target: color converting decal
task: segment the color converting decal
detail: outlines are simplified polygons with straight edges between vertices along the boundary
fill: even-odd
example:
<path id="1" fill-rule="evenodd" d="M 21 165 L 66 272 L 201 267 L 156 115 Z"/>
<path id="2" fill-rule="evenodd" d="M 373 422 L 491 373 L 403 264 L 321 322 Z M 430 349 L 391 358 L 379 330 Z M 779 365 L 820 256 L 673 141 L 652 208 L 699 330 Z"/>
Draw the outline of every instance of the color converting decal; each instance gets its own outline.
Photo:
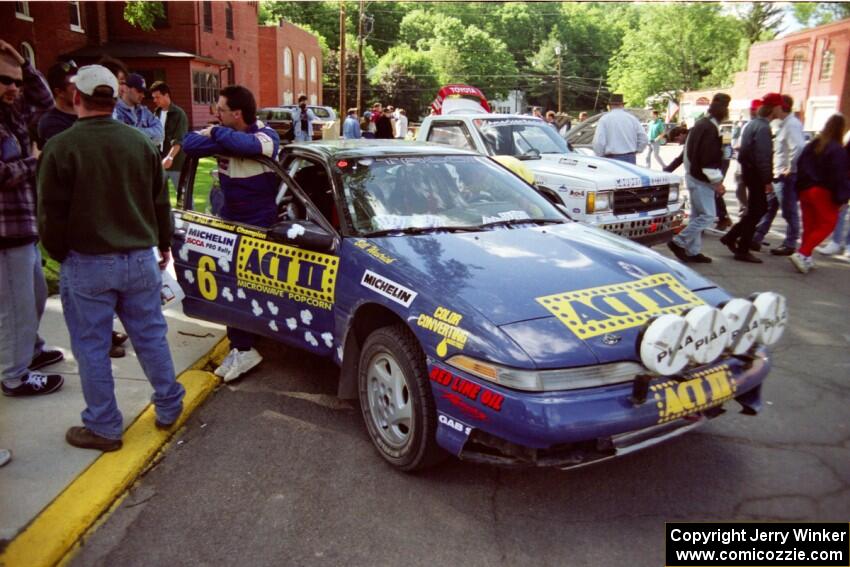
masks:
<path id="1" fill-rule="evenodd" d="M 462 319 L 462 315 L 449 310 L 443 307 L 437 307 L 433 315 L 420 314 L 417 320 L 417 325 L 422 328 L 433 332 L 443 337 L 443 339 L 437 346 L 436 351 L 439 356 L 444 357 L 448 351 L 448 346 L 452 346 L 462 351 L 469 336 L 469 332 L 458 327 L 459 324 Z"/>

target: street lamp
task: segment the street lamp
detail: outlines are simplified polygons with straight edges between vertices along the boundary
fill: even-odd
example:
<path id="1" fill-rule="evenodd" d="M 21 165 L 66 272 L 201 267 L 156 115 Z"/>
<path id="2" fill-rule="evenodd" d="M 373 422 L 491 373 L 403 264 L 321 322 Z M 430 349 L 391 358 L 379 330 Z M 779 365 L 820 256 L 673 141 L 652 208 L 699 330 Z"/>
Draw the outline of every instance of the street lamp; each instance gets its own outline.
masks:
<path id="1" fill-rule="evenodd" d="M 557 62 L 558 82 L 558 113 L 561 113 L 562 107 L 561 84 L 561 59 L 562 47 L 560 43 L 557 43 L 554 48 L 555 53 L 558 58 Z"/>

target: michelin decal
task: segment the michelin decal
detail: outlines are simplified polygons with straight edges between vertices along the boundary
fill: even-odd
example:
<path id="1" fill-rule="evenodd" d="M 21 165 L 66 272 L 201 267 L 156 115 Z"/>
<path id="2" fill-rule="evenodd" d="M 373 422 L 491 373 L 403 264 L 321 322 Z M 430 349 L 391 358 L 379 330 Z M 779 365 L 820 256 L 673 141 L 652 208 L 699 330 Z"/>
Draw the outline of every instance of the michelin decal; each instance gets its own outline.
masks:
<path id="1" fill-rule="evenodd" d="M 414 291 L 400 284 L 386 278 L 370 270 L 366 270 L 361 280 L 361 285 L 403 306 L 409 308 L 412 303 L 418 294 Z"/>

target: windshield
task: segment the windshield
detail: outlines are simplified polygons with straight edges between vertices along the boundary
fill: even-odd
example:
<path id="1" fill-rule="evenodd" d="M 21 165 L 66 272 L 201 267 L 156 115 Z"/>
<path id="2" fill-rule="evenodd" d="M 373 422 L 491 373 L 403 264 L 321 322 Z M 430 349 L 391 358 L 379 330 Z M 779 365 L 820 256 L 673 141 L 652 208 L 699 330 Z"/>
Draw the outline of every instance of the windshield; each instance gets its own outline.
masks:
<path id="1" fill-rule="evenodd" d="M 516 118 L 507 118 L 503 119 L 475 119 L 473 123 L 481 135 L 490 155 L 507 155 L 516 157 L 520 159 L 532 159 L 537 158 L 542 154 L 565 154 L 570 152 L 564 140 L 553 127 L 539 120 Z"/>
<path id="2" fill-rule="evenodd" d="M 488 224 L 526 224 L 534 222 L 565 222 L 564 216 L 532 188 L 502 167 L 483 156 L 416 156 L 412 157 L 358 158 L 338 161 L 336 165 L 341 170 L 346 202 L 355 230 L 360 234 L 433 229 L 460 230 L 476 230 Z"/>

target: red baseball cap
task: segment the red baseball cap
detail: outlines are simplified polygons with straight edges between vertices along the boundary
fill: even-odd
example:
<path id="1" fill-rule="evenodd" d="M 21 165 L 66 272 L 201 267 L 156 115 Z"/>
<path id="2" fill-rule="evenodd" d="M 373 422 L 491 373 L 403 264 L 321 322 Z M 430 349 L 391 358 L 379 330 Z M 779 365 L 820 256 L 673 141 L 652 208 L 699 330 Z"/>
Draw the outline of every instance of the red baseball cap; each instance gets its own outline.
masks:
<path id="1" fill-rule="evenodd" d="M 771 107 L 778 106 L 782 106 L 784 103 L 783 99 L 780 93 L 768 93 L 762 97 L 762 105 L 771 106 Z"/>
<path id="2" fill-rule="evenodd" d="M 751 102 L 750 106 L 750 110 L 753 111 L 757 111 L 762 105 L 762 100 L 760 99 L 753 99 Z"/>

